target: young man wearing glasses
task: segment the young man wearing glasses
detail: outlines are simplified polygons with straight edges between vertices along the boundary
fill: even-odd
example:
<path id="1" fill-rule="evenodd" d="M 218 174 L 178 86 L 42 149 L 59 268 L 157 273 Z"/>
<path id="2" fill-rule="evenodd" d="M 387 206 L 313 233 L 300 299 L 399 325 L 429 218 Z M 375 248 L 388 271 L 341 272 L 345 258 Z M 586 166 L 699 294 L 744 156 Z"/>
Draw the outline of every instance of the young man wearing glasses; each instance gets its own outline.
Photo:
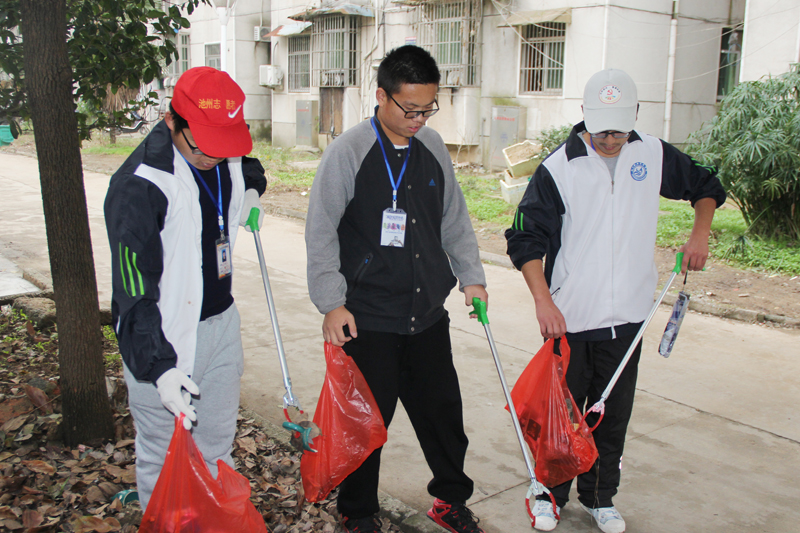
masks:
<path id="1" fill-rule="evenodd" d="M 545 159 L 536 170 L 519 205 L 512 228 L 507 230 L 508 252 L 515 266 L 521 270 L 535 301 L 541 333 L 545 338 L 566 337 L 572 352 L 566 378 L 569 389 L 579 406 L 593 406 L 605 389 L 651 308 L 658 278 L 654 257 L 659 196 L 690 201 L 695 210 L 694 228 L 685 246 L 682 269 L 701 270 L 707 260 L 710 228 L 715 209 L 727 198 L 713 168 L 704 167 L 666 142 L 634 129 L 638 111 L 637 89 L 631 77 L 621 70 L 609 69 L 593 74 L 585 87 L 583 105 L 584 121 L 574 127 L 567 141 Z M 603 533 L 623 533 L 626 523 L 611 501 L 618 488 L 625 435 L 632 410 L 641 346 L 640 342 L 605 404 L 605 416 L 593 434 L 600 457 L 589 471 L 578 476 L 577 488 L 580 505 L 594 517 Z M 548 532 L 556 527 L 561 509 L 567 504 L 571 481 L 551 488 L 557 506 L 555 510 L 546 494 L 533 507 L 535 529 Z M 590 428 L 598 421 L 597 412 L 586 417 Z"/>
<path id="2" fill-rule="evenodd" d="M 340 347 L 355 360 L 375 397 L 387 429 L 392 420 L 399 398 L 408 414 L 433 475 L 427 489 L 435 500 L 428 517 L 453 533 L 482 533 L 465 502 L 472 496 L 473 482 L 462 470 L 468 442 L 463 425 L 461 396 L 450 345 L 449 320 L 443 303 L 458 280 L 468 306 L 474 297 L 486 302 L 485 280 L 477 243 L 447 148 L 438 134 L 424 124 L 438 109 L 436 99 L 440 74 L 433 57 L 418 46 L 404 46 L 391 51 L 379 65 L 376 115 L 340 135 L 325 151 L 312 187 L 306 227 L 308 283 L 311 300 L 325 317 L 322 326 L 324 340 Z M 380 532 L 378 485 L 381 452 L 379 448 L 340 485 L 337 504 L 347 532 L 374 533 Z"/>
<path id="3" fill-rule="evenodd" d="M 211 472 L 216 476 L 218 458 L 233 466 L 231 451 L 235 434 L 243 360 L 239 315 L 231 294 L 232 267 L 231 256 L 239 225 L 252 232 L 251 225 L 260 225 L 263 217 L 259 197 L 267 187 L 263 169 L 258 160 L 245 157 L 252 150 L 252 141 L 242 111 L 245 95 L 228 74 L 206 66 L 187 70 L 177 82 L 169 112 L 111 178 L 104 209 L 112 255 L 113 277 L 112 311 L 136 430 L 136 470 L 139 499 L 145 510 L 160 473 L 174 429 L 175 417 L 183 413 L 185 429 L 190 429 Z M 249 218 L 253 208 L 258 209 L 258 218 Z"/>

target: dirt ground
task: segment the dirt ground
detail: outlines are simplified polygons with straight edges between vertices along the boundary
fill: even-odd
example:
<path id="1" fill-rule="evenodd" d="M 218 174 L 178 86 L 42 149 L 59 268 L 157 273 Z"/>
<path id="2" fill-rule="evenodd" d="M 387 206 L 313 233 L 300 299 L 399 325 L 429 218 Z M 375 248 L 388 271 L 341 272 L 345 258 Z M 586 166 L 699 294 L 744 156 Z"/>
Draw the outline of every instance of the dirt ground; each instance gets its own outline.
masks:
<path id="1" fill-rule="evenodd" d="M 689 274 L 686 289 L 692 296 L 692 300 L 728 307 L 745 309 L 768 315 L 784 316 L 800 320 L 800 276 L 788 276 L 735 268 L 721 261 L 710 260 L 704 272 L 693 272 Z M 268 187 L 262 199 L 267 211 L 287 215 L 307 212 L 308 196 L 296 191 L 275 190 Z M 475 227 L 479 245 L 482 250 L 501 255 L 506 255 L 506 245 L 503 233 L 506 228 L 494 225 L 476 223 Z M 111 174 L 120 166 L 125 158 L 118 156 L 84 154 L 83 159 L 84 170 Z M 666 280 L 674 265 L 675 250 L 656 249 L 656 257 L 661 285 Z M 34 144 L 28 139 L 0 148 L 0 151 L 35 156 Z M 679 291 L 683 281 L 676 279 L 671 292 Z"/>

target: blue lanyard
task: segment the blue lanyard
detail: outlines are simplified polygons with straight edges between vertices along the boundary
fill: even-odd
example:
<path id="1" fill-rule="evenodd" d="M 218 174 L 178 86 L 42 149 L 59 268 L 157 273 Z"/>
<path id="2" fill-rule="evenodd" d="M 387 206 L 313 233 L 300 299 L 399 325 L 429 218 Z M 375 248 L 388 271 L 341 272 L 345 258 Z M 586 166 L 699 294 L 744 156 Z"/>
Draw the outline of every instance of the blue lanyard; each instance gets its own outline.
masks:
<path id="1" fill-rule="evenodd" d="M 218 222 L 221 233 L 221 238 L 225 238 L 225 227 L 222 206 L 222 195 L 221 180 L 219 168 L 219 165 L 215 166 L 218 180 L 218 187 L 219 195 L 215 196 L 211 191 L 209 187 L 197 169 L 192 165 L 183 157 L 189 167 L 204 187 L 211 199 L 217 204 Z"/>
<path id="2" fill-rule="evenodd" d="M 411 151 L 411 147 L 413 138 L 409 138 L 408 150 L 396 183 L 389 163 L 381 136 L 377 128 L 375 117 L 373 117 L 371 121 L 373 128 L 375 132 L 382 152 L 393 190 L 393 209 L 396 210 L 397 198 L 397 191 L 404 175 Z"/>

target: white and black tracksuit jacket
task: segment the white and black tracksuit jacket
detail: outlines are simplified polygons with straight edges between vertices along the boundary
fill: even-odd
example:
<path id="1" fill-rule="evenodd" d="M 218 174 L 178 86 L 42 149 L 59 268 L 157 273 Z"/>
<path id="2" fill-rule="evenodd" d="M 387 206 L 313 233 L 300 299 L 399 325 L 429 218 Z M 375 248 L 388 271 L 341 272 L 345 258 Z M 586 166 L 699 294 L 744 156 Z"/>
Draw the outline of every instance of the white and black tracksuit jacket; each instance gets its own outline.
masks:
<path id="1" fill-rule="evenodd" d="M 565 318 L 570 338 L 576 340 L 606 340 L 635 333 L 651 309 L 658 276 L 654 260 L 654 253 L 660 196 L 694 202 L 707 197 L 715 198 L 718 208 L 727 198 L 713 168 L 701 165 L 669 144 L 654 137 L 634 131 L 621 150 L 613 177 L 602 157 L 588 148 L 581 136 L 586 127 L 581 123 L 574 127 L 567 141 L 548 156 L 536 170 L 519 205 L 512 228 L 507 230 L 508 252 L 513 263 L 519 270 L 528 261 L 545 258 L 545 275 L 553 300 Z"/>

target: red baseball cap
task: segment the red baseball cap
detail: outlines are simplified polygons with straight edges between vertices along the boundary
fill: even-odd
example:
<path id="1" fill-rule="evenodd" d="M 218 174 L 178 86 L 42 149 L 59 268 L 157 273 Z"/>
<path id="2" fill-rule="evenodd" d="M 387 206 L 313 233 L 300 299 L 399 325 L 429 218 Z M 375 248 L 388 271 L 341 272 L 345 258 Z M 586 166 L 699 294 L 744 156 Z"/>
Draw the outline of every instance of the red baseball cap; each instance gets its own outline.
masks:
<path id="1" fill-rule="evenodd" d="M 227 73 L 211 67 L 194 67 L 184 72 L 177 81 L 171 103 L 175 111 L 188 122 L 190 129 L 199 149 L 205 154 L 212 157 L 237 157 L 249 154 L 252 149 L 252 139 L 243 116 L 244 93 L 238 85 Z"/>

